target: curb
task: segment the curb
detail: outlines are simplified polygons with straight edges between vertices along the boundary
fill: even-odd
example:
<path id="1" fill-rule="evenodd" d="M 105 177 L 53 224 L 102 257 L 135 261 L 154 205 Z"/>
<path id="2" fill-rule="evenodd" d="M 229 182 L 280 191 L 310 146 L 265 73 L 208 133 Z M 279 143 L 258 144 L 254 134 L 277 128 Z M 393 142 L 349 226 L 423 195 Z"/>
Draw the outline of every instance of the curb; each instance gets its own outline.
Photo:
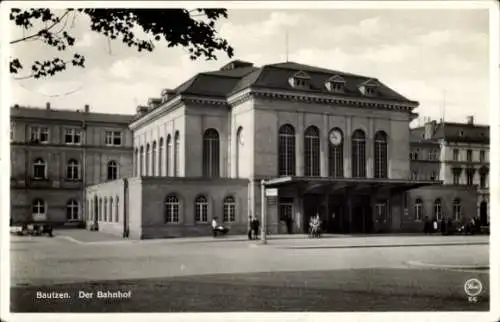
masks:
<path id="1" fill-rule="evenodd" d="M 487 270 L 491 269 L 489 265 L 457 265 L 437 264 L 427 263 L 416 261 L 409 261 L 404 264 L 410 265 L 408 266 L 425 267 L 439 269 L 463 270 L 475 270 L 473 271 L 482 270 Z"/>

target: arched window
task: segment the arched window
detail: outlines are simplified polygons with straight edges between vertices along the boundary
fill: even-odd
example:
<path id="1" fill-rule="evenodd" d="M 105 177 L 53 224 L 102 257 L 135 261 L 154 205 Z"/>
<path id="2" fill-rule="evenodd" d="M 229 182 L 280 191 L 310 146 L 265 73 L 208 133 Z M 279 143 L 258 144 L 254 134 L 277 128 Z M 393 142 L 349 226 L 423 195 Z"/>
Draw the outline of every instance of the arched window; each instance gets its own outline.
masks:
<path id="1" fill-rule="evenodd" d="M 174 155 L 175 153 L 174 160 L 174 176 L 180 176 L 180 135 L 178 131 L 177 131 L 174 138 L 175 150 Z"/>
<path id="2" fill-rule="evenodd" d="M 166 197 L 165 202 L 165 223 L 178 223 L 179 221 L 179 202 L 178 198 L 174 195 L 170 195 Z"/>
<path id="3" fill-rule="evenodd" d="M 79 211 L 78 202 L 75 200 L 72 199 L 68 201 L 66 209 L 66 216 L 68 221 L 74 221 L 79 219 Z"/>
<path id="4" fill-rule="evenodd" d="M 139 176 L 144 176 L 145 172 L 144 171 L 145 166 L 144 159 L 144 146 L 141 146 L 140 149 L 140 154 L 139 171 Z"/>
<path id="5" fill-rule="evenodd" d="M 279 132 L 279 158 L 278 162 L 279 166 L 279 176 L 294 176 L 296 172 L 295 151 L 295 131 L 292 125 L 287 124 L 280 127 Z"/>
<path id="6" fill-rule="evenodd" d="M 107 197 L 104 198 L 103 213 L 103 221 L 106 222 L 108 221 L 108 215 L 107 213 L 108 209 L 107 205 L 108 207 L 108 202 Z"/>
<path id="7" fill-rule="evenodd" d="M 385 132 L 380 131 L 375 134 L 374 143 L 374 151 L 375 155 L 374 166 L 375 167 L 374 176 L 376 178 L 388 178 L 388 163 L 387 140 L 387 136 Z"/>
<path id="8" fill-rule="evenodd" d="M 118 177 L 118 166 L 117 162 L 112 160 L 113 161 L 109 161 L 107 167 L 107 176 L 108 180 L 116 180 Z"/>
<path id="9" fill-rule="evenodd" d="M 306 129 L 304 136 L 304 158 L 305 172 L 305 176 L 320 176 L 320 141 L 319 130 L 316 126 L 311 126 Z"/>
<path id="10" fill-rule="evenodd" d="M 116 202 L 115 203 L 115 222 L 119 222 L 119 199 L 117 195 L 115 198 Z"/>
<path id="11" fill-rule="evenodd" d="M 203 176 L 208 177 L 219 177 L 220 168 L 219 159 L 219 136 L 218 132 L 214 129 L 209 129 L 204 132 L 203 138 Z"/>
<path id="12" fill-rule="evenodd" d="M 442 209 L 441 198 L 440 200 L 439 198 L 435 200 L 434 205 L 434 216 L 437 221 L 441 220 L 442 216 Z"/>
<path id="13" fill-rule="evenodd" d="M 236 142 L 236 160 L 235 164 L 236 168 L 235 174 L 237 178 L 239 178 L 241 174 L 242 162 L 243 158 L 242 157 L 242 152 L 244 144 L 244 137 L 243 128 L 239 127 L 237 131 Z"/>
<path id="14" fill-rule="evenodd" d="M 195 203 L 195 222 L 200 223 L 207 223 L 208 221 L 208 202 L 206 197 L 204 196 L 200 196 L 196 198 Z"/>
<path id="15" fill-rule="evenodd" d="M 140 172 L 139 153 L 139 151 L 137 147 L 135 150 L 134 157 L 134 161 L 133 174 L 134 176 L 138 176 Z"/>
<path id="16" fill-rule="evenodd" d="M 164 176 L 163 163 L 164 141 L 162 137 L 161 137 L 159 141 L 159 145 L 158 162 L 158 175 L 160 176 Z"/>
<path id="17" fill-rule="evenodd" d="M 224 199 L 223 206 L 223 221 L 226 222 L 235 222 L 236 218 L 235 214 L 236 206 L 234 197 L 230 196 L 229 196 Z"/>
<path id="18" fill-rule="evenodd" d="M 68 161 L 67 168 L 67 179 L 72 180 L 78 180 L 80 176 L 80 166 L 79 162 L 73 159 L 72 159 Z"/>
<path id="19" fill-rule="evenodd" d="M 366 148 L 365 133 L 361 130 L 357 130 L 353 133 L 352 140 L 352 177 L 362 178 L 366 177 Z"/>
<path id="20" fill-rule="evenodd" d="M 157 156 L 157 143 L 158 142 L 154 141 L 152 147 L 152 157 L 151 155 L 152 162 L 152 171 L 151 169 L 152 176 L 157 176 L 156 162 Z"/>
<path id="21" fill-rule="evenodd" d="M 113 213 L 114 208 L 113 207 L 113 199 L 111 196 L 109 199 L 109 220 L 107 221 L 112 222 L 114 218 Z"/>
<path id="22" fill-rule="evenodd" d="M 166 152 L 166 172 L 167 176 L 171 176 L 173 175 L 172 166 L 171 167 L 172 163 L 171 159 L 172 157 L 172 141 L 170 133 L 167 137 L 166 144 L 167 145 Z"/>
<path id="23" fill-rule="evenodd" d="M 461 219 L 461 200 L 457 198 L 453 202 L 453 209 L 454 219 L 458 221 L 462 220 Z"/>
<path id="24" fill-rule="evenodd" d="M 341 130 L 336 128 L 331 130 L 329 136 L 329 156 L 328 154 L 329 162 L 329 176 L 338 178 L 343 177 L 343 134 Z"/>
<path id="25" fill-rule="evenodd" d="M 415 221 L 422 221 L 422 217 L 423 203 L 421 199 L 419 198 L 417 198 L 414 205 L 414 209 Z"/>
<path id="26" fill-rule="evenodd" d="M 145 176 L 150 176 L 150 169 L 151 151 L 150 145 L 149 142 L 146 146 L 146 153 L 145 170 Z"/>
<path id="27" fill-rule="evenodd" d="M 32 216 L 34 220 L 38 219 L 42 220 L 46 219 L 46 208 L 45 201 L 42 199 L 35 199 L 32 204 Z"/>
<path id="28" fill-rule="evenodd" d="M 36 179 L 45 179 L 47 176 L 47 168 L 46 164 L 44 160 L 40 158 L 37 158 L 33 164 L 33 178 Z"/>

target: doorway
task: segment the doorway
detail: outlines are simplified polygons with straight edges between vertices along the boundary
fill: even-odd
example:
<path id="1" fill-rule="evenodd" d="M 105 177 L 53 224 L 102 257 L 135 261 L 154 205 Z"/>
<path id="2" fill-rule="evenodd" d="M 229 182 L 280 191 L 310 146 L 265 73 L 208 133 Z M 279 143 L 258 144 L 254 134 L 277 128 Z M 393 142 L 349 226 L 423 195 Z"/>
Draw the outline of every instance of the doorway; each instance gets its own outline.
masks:
<path id="1" fill-rule="evenodd" d="M 484 226 L 488 224 L 487 211 L 487 203 L 486 201 L 482 201 L 480 205 L 480 219 L 481 225 L 483 225 Z"/>

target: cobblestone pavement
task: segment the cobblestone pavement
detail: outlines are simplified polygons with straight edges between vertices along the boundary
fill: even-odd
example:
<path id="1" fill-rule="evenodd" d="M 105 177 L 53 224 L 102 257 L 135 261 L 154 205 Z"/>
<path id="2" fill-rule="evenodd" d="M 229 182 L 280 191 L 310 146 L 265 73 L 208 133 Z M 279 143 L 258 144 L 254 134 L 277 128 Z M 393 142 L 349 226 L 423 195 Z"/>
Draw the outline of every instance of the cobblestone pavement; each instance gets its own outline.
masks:
<path id="1" fill-rule="evenodd" d="M 68 290 L 104 288 L 115 288 L 120 285 L 129 285 L 136 295 L 133 300 L 118 302 L 113 305 L 76 301 L 71 307 L 76 310 L 107 311 L 125 310 L 130 311 L 206 311 L 243 310 L 246 304 L 248 310 L 362 310 L 377 302 L 381 310 L 390 308 L 408 310 L 408 305 L 417 309 L 435 309 L 438 304 L 445 309 L 487 309 L 489 295 L 484 298 L 480 306 L 468 306 L 463 291 L 463 284 L 468 277 L 479 277 L 486 285 L 490 279 L 488 271 L 477 271 L 460 272 L 442 269 L 414 267 L 409 263 L 414 262 L 476 266 L 488 266 L 488 238 L 484 236 L 462 237 L 424 236 L 335 237 L 316 240 L 300 238 L 270 240 L 266 246 L 254 241 L 193 238 L 145 241 L 103 241 L 95 243 L 77 243 L 65 238 L 31 237 L 13 236 L 11 246 L 11 274 L 13 290 L 12 297 L 16 309 L 30 311 L 49 310 L 69 310 L 60 303 L 45 304 L 32 300 L 37 290 Z M 179 296 L 193 298 L 183 304 L 165 300 Z M 389 289 L 398 290 L 385 305 L 381 304 Z M 224 306 L 219 298 L 233 297 L 234 305 Z M 275 296 L 272 301 L 262 292 L 266 287 Z M 336 292 L 343 295 L 335 300 L 324 300 Z M 433 289 L 437 289 L 432 300 L 426 295 Z M 421 245 L 427 243 L 435 245 L 415 247 L 407 245 Z M 164 299 L 162 303 L 155 303 L 156 298 Z M 404 297 L 404 301 L 397 302 L 398 297 Z M 354 305 L 359 296 L 359 306 Z"/>

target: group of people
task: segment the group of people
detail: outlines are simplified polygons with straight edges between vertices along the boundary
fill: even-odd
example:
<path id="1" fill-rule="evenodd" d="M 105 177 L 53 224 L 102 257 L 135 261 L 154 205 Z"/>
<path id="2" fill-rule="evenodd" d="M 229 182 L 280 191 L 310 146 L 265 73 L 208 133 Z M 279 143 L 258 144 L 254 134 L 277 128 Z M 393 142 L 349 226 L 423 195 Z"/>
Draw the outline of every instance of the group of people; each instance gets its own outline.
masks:
<path id="1" fill-rule="evenodd" d="M 440 222 L 435 218 L 431 221 L 426 215 L 424 226 L 424 231 L 425 235 L 434 233 L 439 232 L 444 235 L 450 235 L 455 233 L 459 233 L 472 234 L 480 232 L 480 222 L 479 218 L 471 218 L 469 222 L 464 225 L 461 223 L 454 223 L 452 219 L 448 217 L 443 216 Z"/>

